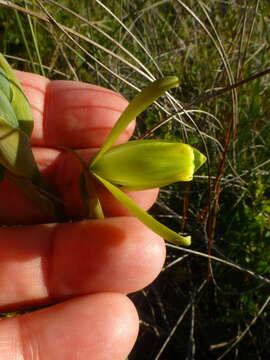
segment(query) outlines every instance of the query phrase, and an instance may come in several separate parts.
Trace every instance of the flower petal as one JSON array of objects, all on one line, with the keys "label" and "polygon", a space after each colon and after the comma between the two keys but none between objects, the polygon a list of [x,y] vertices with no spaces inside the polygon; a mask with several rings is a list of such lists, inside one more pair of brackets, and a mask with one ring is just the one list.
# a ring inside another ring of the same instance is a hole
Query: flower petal
[{"label": "flower petal", "polygon": [[140,93],[135,96],[129,104],[116,123],[111,131],[104,144],[95,157],[92,161],[92,165],[101,158],[101,157],[115,142],[131,121],[133,120],[143,111],[149,106],[158,98],[171,88],[178,86],[178,78],[174,76],[170,76],[153,82]]},{"label": "flower petal", "polygon": [[171,230],[156,220],[150,215],[145,211],[140,208],[134,201],[119,189],[115,186],[101,177],[94,173],[92,174],[103,184],[121,204],[127,208],[132,215],[139,219],[139,220],[153,231],[162,237],[169,242],[176,245],[180,245],[189,246],[191,243],[191,236],[184,237]]},{"label": "flower petal", "polygon": [[180,181],[191,181],[195,170],[205,162],[205,156],[187,144],[176,142],[160,140],[135,140],[114,147],[107,151],[91,168],[92,171],[115,185],[119,185],[130,190],[139,190],[148,189],[165,186]]}]

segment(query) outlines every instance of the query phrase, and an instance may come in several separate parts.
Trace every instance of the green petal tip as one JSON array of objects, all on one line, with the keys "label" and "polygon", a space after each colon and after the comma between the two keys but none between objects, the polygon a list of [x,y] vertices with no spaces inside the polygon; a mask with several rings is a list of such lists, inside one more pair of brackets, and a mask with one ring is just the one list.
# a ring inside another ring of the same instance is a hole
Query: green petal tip
[{"label": "green petal tip", "polygon": [[178,77],[174,76],[168,76],[156,81],[155,84],[155,85],[166,88],[167,89],[174,88],[179,86],[179,81]]}]

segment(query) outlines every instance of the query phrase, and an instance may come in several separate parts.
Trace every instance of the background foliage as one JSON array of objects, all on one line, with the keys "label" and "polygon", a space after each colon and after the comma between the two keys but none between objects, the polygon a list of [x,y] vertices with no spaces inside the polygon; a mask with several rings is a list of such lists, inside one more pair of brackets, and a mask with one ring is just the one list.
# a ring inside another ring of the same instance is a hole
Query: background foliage
[{"label": "background foliage", "polygon": [[[0,50],[16,68],[42,74],[52,79],[72,79],[98,84],[120,92],[129,99],[150,81],[165,75],[178,75],[181,86],[162,99],[138,120],[136,137],[181,139],[195,146],[208,156],[208,165],[202,168],[192,184],[178,184],[163,189],[158,202],[152,210],[157,217],[176,230],[193,234],[193,243],[191,249],[168,246],[168,256],[163,272],[153,284],[139,293],[131,295],[138,308],[142,320],[139,338],[130,358],[134,360],[185,359],[268,359],[270,355],[270,319],[267,307],[270,301],[269,280],[270,228],[270,194],[269,75],[259,73],[269,69],[270,3],[264,0],[206,1],[182,0],[129,0],[35,1],[20,0],[16,1],[0,1]],[[239,82],[232,90],[218,91]]]}]

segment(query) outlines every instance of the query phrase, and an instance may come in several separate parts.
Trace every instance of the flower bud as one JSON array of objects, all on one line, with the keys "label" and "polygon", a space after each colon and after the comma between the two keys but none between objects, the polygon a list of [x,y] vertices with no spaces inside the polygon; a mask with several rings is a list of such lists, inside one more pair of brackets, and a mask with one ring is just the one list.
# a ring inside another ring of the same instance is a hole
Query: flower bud
[{"label": "flower bud", "polygon": [[139,190],[148,189],[165,186],[180,181],[191,181],[194,173],[205,161],[206,157],[197,150],[187,144],[177,142],[158,140],[135,140],[114,147],[109,150],[96,162],[90,167],[90,171],[112,183],[129,190]]}]

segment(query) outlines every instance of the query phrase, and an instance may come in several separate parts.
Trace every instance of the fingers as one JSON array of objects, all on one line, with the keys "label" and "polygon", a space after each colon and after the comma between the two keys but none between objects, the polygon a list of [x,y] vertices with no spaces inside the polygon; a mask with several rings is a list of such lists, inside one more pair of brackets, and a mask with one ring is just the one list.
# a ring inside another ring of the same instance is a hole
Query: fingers
[{"label": "fingers", "polygon": [[[87,216],[83,204],[79,188],[79,179],[82,169],[79,161],[74,155],[68,152],[51,149],[35,148],[34,154],[37,161],[42,172],[49,182],[55,189],[63,202],[64,209],[69,217],[73,219],[81,219]],[[48,218],[47,214],[38,207],[18,189],[7,181],[2,181],[0,185],[1,200],[0,205],[0,222],[3,224],[30,224],[55,221],[55,219]],[[129,215],[128,211],[122,206],[106,191],[100,186],[98,192],[106,216],[120,216]],[[128,193],[140,206],[146,210],[150,208],[155,201],[158,194],[158,189],[135,192]],[[87,164],[92,156],[96,153],[96,149],[85,149],[77,152]]]},{"label": "fingers", "polygon": [[135,219],[131,217],[116,217],[103,220],[96,220],[65,224],[44,225],[4,228],[0,228],[0,262],[1,266],[0,279],[0,310],[6,311],[59,301],[70,297],[97,292],[113,292],[128,293],[136,291],[148,285],[159,273],[163,265],[165,257],[165,248],[163,240]]},{"label": "fingers", "polygon": [[15,359],[28,360],[32,359],[47,360],[91,359],[98,360],[124,360],[132,349],[138,332],[138,317],[135,308],[129,299],[120,294],[109,293],[105,294],[95,294],[67,301],[49,308],[15,318],[0,321],[0,340],[2,345],[0,349],[0,360],[11,360]]},{"label": "fingers", "polygon": [[[97,86],[79,82],[71,81],[51,81],[39,75],[17,71],[16,74],[21,83],[25,93],[28,98],[34,114],[34,129],[32,137],[32,142],[34,146],[54,147],[64,146],[72,148],[79,148],[100,147],[104,142],[111,129],[123,111],[126,107],[128,103],[121,95],[107,89]],[[118,142],[123,142],[128,140],[132,134],[136,123],[132,122],[122,135]]]},{"label": "fingers", "polygon": [[[63,146],[73,148],[87,148],[84,156],[89,158],[95,153],[89,149],[94,146],[101,146],[113,126],[126,106],[128,102],[118,94],[103,88],[78,82],[66,81],[50,81],[42,76],[17,71],[17,75],[31,104],[35,119],[32,141],[34,146],[55,147]],[[47,179],[54,186],[60,195],[65,210],[68,216],[74,219],[79,219],[85,217],[86,213],[81,199],[78,180],[81,170],[76,159],[72,155],[51,149],[40,148],[34,148],[36,160]],[[13,185],[5,181],[0,184],[2,200],[0,204],[0,223],[5,224],[21,224],[49,222],[58,220],[49,217]],[[127,211],[122,207],[105,191],[100,190],[105,215],[109,216],[128,215]],[[153,191],[131,194],[144,209],[148,209],[156,199],[157,189]],[[134,127],[134,122],[126,130],[118,142],[126,141],[132,134]]]}]

